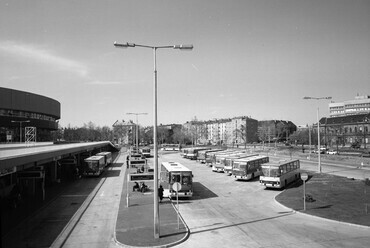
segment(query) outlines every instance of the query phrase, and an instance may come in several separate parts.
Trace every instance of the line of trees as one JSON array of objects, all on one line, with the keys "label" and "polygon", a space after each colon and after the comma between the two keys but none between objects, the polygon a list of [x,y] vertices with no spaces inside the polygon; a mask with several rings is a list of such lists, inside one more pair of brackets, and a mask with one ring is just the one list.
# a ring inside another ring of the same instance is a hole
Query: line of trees
[{"label": "line of trees", "polygon": [[[131,125],[110,127],[106,126],[101,127],[96,125],[90,121],[81,127],[73,127],[69,126],[64,128],[60,127],[57,131],[53,132],[53,140],[56,141],[77,142],[84,141],[105,141],[107,140],[116,143],[120,140],[122,143],[129,144],[135,144],[136,138],[136,126]],[[199,135],[204,135],[205,130],[199,130],[195,124],[191,129],[186,129],[181,125],[176,125],[171,127],[159,125],[158,128],[158,142],[161,144],[196,144]],[[308,129],[298,130],[289,135],[288,131],[282,126],[277,125],[276,130],[272,130],[266,125],[258,128],[258,138],[260,141],[265,143],[278,141],[286,137],[293,144],[309,144],[309,133]],[[153,142],[153,127],[139,127],[139,143],[152,144]],[[317,131],[311,129],[311,144],[317,143]],[[241,133],[239,134],[243,139],[245,135]],[[126,137],[126,139],[122,139],[122,137]]]}]

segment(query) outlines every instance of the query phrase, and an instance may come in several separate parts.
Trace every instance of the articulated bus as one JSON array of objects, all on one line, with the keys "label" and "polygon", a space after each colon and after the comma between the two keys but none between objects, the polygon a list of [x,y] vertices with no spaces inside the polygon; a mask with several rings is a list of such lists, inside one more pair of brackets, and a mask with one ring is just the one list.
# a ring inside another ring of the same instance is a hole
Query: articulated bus
[{"label": "articulated bus", "polygon": [[110,152],[99,152],[101,153],[97,153],[96,156],[104,156],[104,160],[105,166],[106,166],[110,165],[113,161],[112,153]]},{"label": "articulated bus", "polygon": [[105,157],[103,156],[95,156],[97,155],[86,158],[84,161],[86,162],[87,166],[84,172],[84,174],[89,175],[99,176],[103,171],[105,166],[106,166],[104,160],[105,162]]},{"label": "articulated bus", "polygon": [[234,156],[226,157],[224,163],[224,172],[228,174],[226,175],[232,175],[233,168],[233,164],[235,160],[240,159],[251,157],[254,157],[260,155],[258,154],[248,154],[242,153],[244,154],[239,154]]},{"label": "articulated bus", "polygon": [[291,160],[289,161],[273,163],[269,163],[262,165],[262,173],[260,177],[260,185],[270,188],[283,188],[288,185],[288,184],[297,180],[300,178],[300,160]]},{"label": "articulated bus", "polygon": [[253,157],[249,157],[235,160],[233,164],[233,170],[232,174],[236,179],[237,180],[247,180],[255,178],[253,177],[258,177],[261,173],[261,165],[269,162],[269,157],[267,156],[255,156]]},{"label": "articulated bus", "polygon": [[164,190],[164,197],[171,197],[176,196],[176,192],[174,191],[172,187],[175,182],[180,183],[181,187],[180,191],[178,193],[178,197],[192,197],[193,193],[192,178],[193,176],[192,171],[183,165],[177,162],[162,162],[161,166],[160,179],[160,183]]}]

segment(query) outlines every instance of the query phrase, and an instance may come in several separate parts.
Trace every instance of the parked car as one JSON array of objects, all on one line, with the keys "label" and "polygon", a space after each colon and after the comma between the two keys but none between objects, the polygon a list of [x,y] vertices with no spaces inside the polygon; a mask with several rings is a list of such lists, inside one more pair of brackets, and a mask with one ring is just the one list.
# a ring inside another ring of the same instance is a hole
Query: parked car
[{"label": "parked car", "polygon": [[[327,149],[325,148],[320,148],[320,154],[325,154]],[[317,154],[319,153],[319,150],[314,150],[314,153]]]},{"label": "parked car", "polygon": [[338,155],[338,151],[334,150],[330,150],[326,152],[327,154],[334,155]]},{"label": "parked car", "polygon": [[361,146],[362,145],[358,142],[355,142],[351,144],[351,148],[359,149]]},{"label": "parked car", "polygon": [[364,157],[370,157],[370,151],[364,151],[361,156]]}]

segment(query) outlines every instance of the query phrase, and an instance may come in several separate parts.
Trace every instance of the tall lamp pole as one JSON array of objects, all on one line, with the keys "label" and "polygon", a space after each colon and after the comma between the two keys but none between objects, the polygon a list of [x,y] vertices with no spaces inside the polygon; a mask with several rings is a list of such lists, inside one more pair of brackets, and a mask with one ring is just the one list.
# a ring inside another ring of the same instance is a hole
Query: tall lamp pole
[{"label": "tall lamp pole", "polygon": [[17,121],[13,120],[10,122],[15,123],[19,123],[20,125],[20,143],[22,143],[22,123],[26,123],[30,122],[30,120],[22,121]]},{"label": "tall lamp pole", "polygon": [[153,101],[154,109],[153,137],[154,149],[154,238],[159,238],[160,233],[159,226],[159,213],[158,192],[158,158],[157,135],[157,74],[156,57],[156,53],[157,49],[172,49],[189,50],[193,50],[193,45],[183,45],[161,46],[157,46],[141,45],[133,43],[124,43],[120,44],[114,41],[114,46],[118,48],[139,47],[152,49],[154,58],[154,81],[153,79],[154,87],[154,103]]},{"label": "tall lamp pole", "polygon": [[[320,140],[320,134],[319,117],[319,107],[317,107],[317,123],[318,141],[318,172],[320,173],[322,172],[321,163],[321,157]],[[333,98],[331,97],[305,97],[302,99],[308,100],[312,99],[317,100],[327,99],[329,100]]]},{"label": "tall lamp pole", "polygon": [[136,115],[136,148],[138,151],[139,147],[139,141],[138,143],[139,139],[139,135],[138,128],[139,130],[138,119],[138,115],[147,115],[147,113],[125,113],[128,115]]}]

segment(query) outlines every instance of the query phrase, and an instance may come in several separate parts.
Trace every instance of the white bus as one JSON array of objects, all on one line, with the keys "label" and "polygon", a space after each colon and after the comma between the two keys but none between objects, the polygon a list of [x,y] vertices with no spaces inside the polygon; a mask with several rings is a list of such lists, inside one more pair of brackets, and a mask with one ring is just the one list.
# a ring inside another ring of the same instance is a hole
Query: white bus
[{"label": "white bus", "polygon": [[233,168],[233,164],[235,160],[240,159],[251,157],[254,157],[260,155],[258,154],[250,154],[242,153],[244,154],[239,154],[234,156],[226,157],[224,163],[224,172],[228,175],[232,175]]},{"label": "white bus", "polygon": [[85,160],[84,160],[87,166],[84,172],[84,174],[89,175],[99,176],[103,171],[105,166],[105,160],[104,156],[95,156],[97,155],[86,158]]},{"label": "white bus", "polygon": [[260,177],[260,185],[270,188],[285,188],[288,184],[297,180],[300,178],[300,160],[289,160],[291,161],[286,161],[273,163],[269,163],[262,165],[262,173]]},{"label": "white bus", "polygon": [[201,163],[206,163],[207,156],[208,154],[224,150],[222,149],[206,149],[208,150],[203,150],[198,152],[197,161],[199,161]]},{"label": "white bus", "polygon": [[162,145],[162,150],[167,151],[180,151],[180,144],[162,144],[161,147]]},{"label": "white bus", "polygon": [[198,155],[198,152],[201,151],[209,149],[210,148],[200,147],[192,147],[194,148],[189,148],[188,147],[187,152],[184,156],[184,157],[189,159],[192,160],[196,160]]},{"label": "white bus", "polygon": [[238,153],[236,152],[238,151],[230,149],[232,150],[223,150],[215,152],[211,152],[206,155],[206,164],[210,164],[210,166],[213,166],[214,163],[216,163],[216,156],[226,155],[234,153]]},{"label": "white bus", "polygon": [[252,157],[249,157],[235,160],[233,164],[233,170],[232,175],[238,180],[247,180],[255,178],[253,177],[258,177],[261,173],[261,165],[269,162],[269,157],[267,156],[256,156]]},{"label": "white bus", "polygon": [[147,147],[142,148],[140,150],[142,155],[146,157],[151,157],[151,149]]},{"label": "white bus", "polygon": [[97,153],[96,156],[104,156],[104,160],[105,166],[106,166],[110,165],[113,161],[112,153],[110,152],[99,152],[101,153]]},{"label": "white bus", "polygon": [[226,158],[232,158],[230,157],[236,158],[240,156],[245,155],[245,152],[247,151],[238,151],[238,152],[222,154],[217,154],[215,155],[215,159],[213,163],[212,164],[212,171],[217,172],[224,172],[224,170]]},{"label": "white bus", "polygon": [[176,196],[176,192],[174,191],[172,187],[175,182],[180,183],[181,187],[180,191],[178,193],[178,197],[192,197],[193,193],[193,189],[192,180],[193,176],[192,171],[183,165],[177,162],[162,162],[161,166],[160,179],[160,183],[164,190],[163,197],[172,197]]}]

